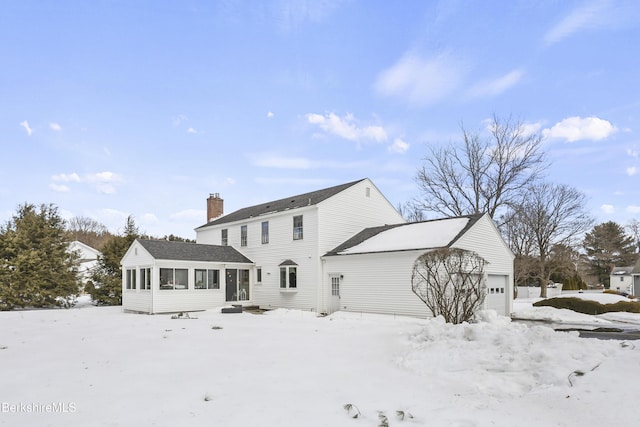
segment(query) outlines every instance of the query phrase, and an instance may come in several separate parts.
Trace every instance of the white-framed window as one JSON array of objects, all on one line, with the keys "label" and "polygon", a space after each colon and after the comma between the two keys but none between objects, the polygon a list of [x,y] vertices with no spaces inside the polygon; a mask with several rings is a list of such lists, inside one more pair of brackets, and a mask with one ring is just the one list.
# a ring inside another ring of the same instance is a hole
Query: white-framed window
[{"label": "white-framed window", "polygon": [[140,289],[143,290],[150,290],[151,288],[151,268],[141,268],[140,271]]},{"label": "white-framed window", "polygon": [[280,289],[297,289],[297,266],[287,265],[289,266],[280,266]]},{"label": "white-framed window", "polygon": [[303,215],[293,216],[293,240],[302,240],[303,238]]},{"label": "white-framed window", "polygon": [[188,289],[188,269],[172,268],[160,268],[160,290],[184,290]]},{"label": "white-framed window", "polygon": [[247,225],[242,225],[241,228],[241,233],[240,240],[241,246],[247,246],[247,240],[248,236]]},{"label": "white-framed window", "polygon": [[220,277],[219,270],[215,269],[194,269],[194,289],[220,289]]},{"label": "white-framed window", "polygon": [[256,283],[261,283],[262,281],[262,267],[257,267],[256,270]]},{"label": "white-framed window", "polygon": [[135,290],[136,288],[136,269],[126,269],[125,277],[126,285],[126,289]]},{"label": "white-framed window", "polygon": [[265,221],[261,223],[261,243],[264,244],[268,244],[269,242],[269,221]]},{"label": "white-framed window", "polygon": [[228,229],[222,229],[221,232],[221,245],[223,246],[227,246],[228,244]]}]

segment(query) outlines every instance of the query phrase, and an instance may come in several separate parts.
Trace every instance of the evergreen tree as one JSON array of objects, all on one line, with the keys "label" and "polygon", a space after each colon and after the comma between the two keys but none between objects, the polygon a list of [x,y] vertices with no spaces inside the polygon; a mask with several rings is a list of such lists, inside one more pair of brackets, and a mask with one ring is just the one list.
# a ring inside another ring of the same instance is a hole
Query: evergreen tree
[{"label": "evergreen tree", "polygon": [[0,310],[8,310],[25,307],[47,307],[57,305],[68,307],[74,305],[81,285],[78,275],[79,260],[77,254],[68,252],[68,237],[66,233],[64,220],[59,216],[57,208],[52,205],[42,205],[38,207],[26,203],[18,207],[17,212],[8,223],[0,228]]},{"label": "evergreen tree", "polygon": [[129,216],[122,234],[114,236],[104,244],[101,254],[98,258],[98,264],[91,276],[91,282],[88,287],[90,293],[95,303],[102,305],[122,305],[122,272],[120,262],[124,255],[135,239],[139,237],[139,231],[132,216]]},{"label": "evergreen tree", "polygon": [[586,234],[584,239],[583,244],[588,260],[590,272],[598,277],[599,282],[604,284],[607,289],[610,284],[610,274],[612,267],[633,265],[636,259],[634,239],[625,234],[624,228],[615,222],[610,221],[594,226],[590,232]]}]

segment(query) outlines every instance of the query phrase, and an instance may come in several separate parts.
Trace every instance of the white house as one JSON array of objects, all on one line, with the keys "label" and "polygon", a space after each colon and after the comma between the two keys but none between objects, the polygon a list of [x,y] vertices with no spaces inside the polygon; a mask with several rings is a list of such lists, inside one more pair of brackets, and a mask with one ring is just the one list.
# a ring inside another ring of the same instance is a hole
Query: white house
[{"label": "white house", "polygon": [[79,257],[80,263],[78,271],[82,281],[85,285],[91,274],[98,264],[98,257],[102,253],[94,248],[77,240],[70,243],[67,250],[70,252],[76,252]]},{"label": "white house", "polygon": [[512,312],[513,288],[513,254],[502,238],[493,221],[488,215],[473,215],[453,218],[383,226],[365,229],[324,256],[326,276],[332,285],[330,311],[339,310],[407,315],[425,317],[430,315],[424,303],[412,292],[411,285],[412,268],[416,259],[427,251],[440,248],[456,248],[474,251],[487,261],[485,268],[487,292],[484,308],[493,309],[504,316]]},{"label": "white house", "polygon": [[[473,249],[490,262],[489,277],[489,292],[494,291],[490,304],[504,314],[510,313],[513,281],[513,258],[489,217],[467,217],[447,223],[452,235],[439,246],[429,239],[428,232],[419,235],[412,232],[429,226],[408,224],[368,178],[341,185],[244,208],[223,216],[223,201],[216,193],[207,200],[207,223],[195,229],[197,244],[173,248],[176,242],[165,242],[162,254],[149,241],[137,240],[123,257],[123,309],[153,313],[182,311],[216,307],[227,304],[258,305],[264,308],[292,308],[327,313],[340,309],[425,316],[426,307],[417,308],[411,290],[410,276],[412,263],[421,253],[430,248],[449,246]],[[360,238],[360,245],[368,244],[363,235],[375,240],[371,230],[379,230],[378,235],[383,236],[395,229],[407,230],[411,247],[378,246],[377,250],[358,254],[343,246]],[[218,287],[208,292],[195,287],[204,270],[218,271]],[[161,276],[166,269],[173,269],[173,280],[179,287],[168,288]],[[197,258],[198,251],[204,251],[210,255],[205,259]]]},{"label": "white house", "polygon": [[635,295],[640,295],[640,267],[636,272],[636,267],[632,266],[628,266],[626,267],[614,267],[611,272],[610,277],[610,289]]}]

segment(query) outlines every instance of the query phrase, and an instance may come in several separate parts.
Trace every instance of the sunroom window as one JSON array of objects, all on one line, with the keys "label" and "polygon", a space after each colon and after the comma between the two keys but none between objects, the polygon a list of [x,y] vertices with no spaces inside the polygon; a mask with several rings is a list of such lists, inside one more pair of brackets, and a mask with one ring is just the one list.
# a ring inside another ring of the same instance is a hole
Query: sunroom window
[{"label": "sunroom window", "polygon": [[188,269],[160,268],[160,290],[184,290],[188,289]]},{"label": "sunroom window", "polygon": [[126,269],[126,289],[136,290],[136,270],[134,269]]},{"label": "sunroom window", "polygon": [[151,268],[141,268],[140,271],[140,289],[143,290],[150,290],[151,288]]},{"label": "sunroom window", "polygon": [[194,269],[195,280],[194,281],[195,285],[195,289],[220,289],[219,270],[215,269]]}]

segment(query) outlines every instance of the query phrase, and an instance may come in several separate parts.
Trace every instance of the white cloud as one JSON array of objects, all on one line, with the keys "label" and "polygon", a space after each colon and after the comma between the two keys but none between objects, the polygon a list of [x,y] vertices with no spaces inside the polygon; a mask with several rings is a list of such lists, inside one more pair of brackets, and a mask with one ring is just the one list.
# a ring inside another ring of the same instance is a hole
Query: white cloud
[{"label": "white cloud", "polygon": [[76,173],[66,174],[62,173],[62,174],[53,175],[51,178],[53,182],[50,186],[54,191],[63,192],[71,191],[69,187],[65,185],[56,183],[84,183],[93,184],[100,193],[111,194],[116,193],[116,185],[124,182],[123,177],[118,174],[108,171],[98,173],[86,175],[82,177]]},{"label": "white cloud", "polygon": [[49,186],[53,191],[62,193],[71,191],[70,190],[70,188],[68,186],[60,184],[52,183]]},{"label": "white cloud", "polygon": [[410,146],[411,145],[399,138],[396,138],[393,143],[388,147],[388,151],[396,153],[405,153],[409,148]]},{"label": "white cloud", "polygon": [[33,132],[32,127],[31,129],[27,120],[23,120],[19,125],[23,127],[26,131],[28,136],[31,136]]},{"label": "white cloud", "polygon": [[613,205],[608,204],[604,204],[600,206],[600,210],[604,213],[607,214],[611,214],[615,213],[615,209]]},{"label": "white cloud", "polygon": [[472,87],[469,93],[471,97],[495,96],[504,92],[517,84],[521,79],[525,72],[519,68],[510,72],[505,75],[493,80],[479,83]]},{"label": "white cloud", "polygon": [[600,140],[606,138],[617,131],[616,127],[612,125],[609,121],[595,117],[589,117],[583,118],[576,116],[564,119],[549,129],[543,131],[544,136],[552,138],[562,138],[570,142],[582,140]]},{"label": "white cloud", "polygon": [[607,1],[591,1],[575,9],[561,21],[547,32],[544,37],[545,42],[549,45],[556,43],[566,38],[579,31],[592,29],[600,27],[605,24],[606,17]]},{"label": "white cloud", "polygon": [[274,113],[270,111],[269,110],[266,116],[268,118],[272,118],[274,117]]},{"label": "white cloud", "polygon": [[145,223],[158,223],[159,221],[156,215],[152,213],[144,213],[140,218],[141,221]]},{"label": "white cloud", "polygon": [[178,126],[179,126],[184,122],[188,120],[188,118],[187,116],[183,114],[179,114],[179,115],[173,117],[172,120],[172,124],[177,127]]},{"label": "white cloud", "polygon": [[60,182],[81,182],[81,178],[76,172],[69,174],[60,174],[54,175],[51,177],[53,181]]},{"label": "white cloud", "polygon": [[57,123],[53,122],[49,124],[50,129],[58,132],[62,130],[61,126]]},{"label": "white cloud", "polygon": [[198,131],[195,129],[191,127],[190,126],[187,130],[187,133],[192,134],[198,134]]},{"label": "white cloud", "polygon": [[633,148],[627,149],[627,153],[630,157],[637,158],[639,154],[635,146]]},{"label": "white cloud", "polygon": [[398,62],[378,75],[374,88],[378,93],[384,96],[402,99],[411,104],[423,106],[433,104],[450,94],[460,85],[463,75],[464,65],[458,60],[447,54],[443,54],[432,58],[424,58],[418,55],[410,53],[404,55]]},{"label": "white cloud", "polygon": [[626,172],[628,176],[632,176],[637,174],[638,170],[638,168],[634,166],[626,168]]},{"label": "white cloud", "polygon": [[234,185],[236,182],[236,180],[230,177],[228,177],[224,179],[223,184],[226,185]]},{"label": "white cloud", "polygon": [[359,127],[357,122],[353,114],[349,113],[342,118],[334,113],[328,113],[324,115],[310,113],[306,115],[308,123],[316,125],[326,132],[351,141],[372,140],[378,142],[386,141],[388,137],[384,128],[376,125],[365,126]]},{"label": "white cloud", "polygon": [[626,208],[627,212],[631,213],[636,214],[640,213],[640,206],[632,205],[631,205]]},{"label": "white cloud", "polygon": [[542,123],[541,122],[537,122],[535,123],[523,123],[521,128],[522,134],[523,137],[527,137],[532,135],[538,133],[542,127]]}]

